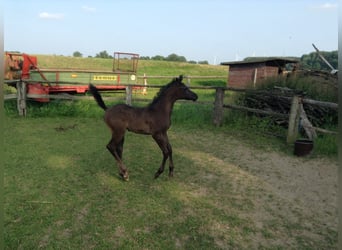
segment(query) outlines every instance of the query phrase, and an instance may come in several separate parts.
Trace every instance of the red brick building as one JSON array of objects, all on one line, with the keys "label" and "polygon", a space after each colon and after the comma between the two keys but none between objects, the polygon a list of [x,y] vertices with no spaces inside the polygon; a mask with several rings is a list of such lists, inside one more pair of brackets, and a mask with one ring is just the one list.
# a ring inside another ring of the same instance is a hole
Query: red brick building
[{"label": "red brick building", "polygon": [[247,61],[224,62],[220,64],[229,66],[227,86],[242,89],[247,88],[254,87],[260,82],[265,79],[269,77],[275,77],[283,74],[285,70],[285,66],[288,64],[297,64],[298,60],[293,59],[281,58],[271,57],[273,58],[259,59]]}]

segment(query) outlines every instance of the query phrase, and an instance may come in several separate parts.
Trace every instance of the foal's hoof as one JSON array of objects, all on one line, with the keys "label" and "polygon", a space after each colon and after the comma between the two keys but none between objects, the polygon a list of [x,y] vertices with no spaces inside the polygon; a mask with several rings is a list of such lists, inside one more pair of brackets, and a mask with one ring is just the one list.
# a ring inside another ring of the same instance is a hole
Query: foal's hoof
[{"label": "foal's hoof", "polygon": [[157,171],[154,176],[154,179],[157,179],[160,175],[162,172],[163,171]]},{"label": "foal's hoof", "polygon": [[124,181],[129,181],[129,177],[128,173],[122,174],[121,172],[120,175]]}]

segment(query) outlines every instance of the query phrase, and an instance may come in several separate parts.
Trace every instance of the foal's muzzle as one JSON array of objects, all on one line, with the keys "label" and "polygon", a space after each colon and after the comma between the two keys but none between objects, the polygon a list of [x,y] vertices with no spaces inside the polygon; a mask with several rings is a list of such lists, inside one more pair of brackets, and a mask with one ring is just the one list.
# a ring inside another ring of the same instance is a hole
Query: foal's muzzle
[{"label": "foal's muzzle", "polygon": [[196,101],[198,98],[197,94],[191,91],[190,90],[191,95],[190,100]]}]

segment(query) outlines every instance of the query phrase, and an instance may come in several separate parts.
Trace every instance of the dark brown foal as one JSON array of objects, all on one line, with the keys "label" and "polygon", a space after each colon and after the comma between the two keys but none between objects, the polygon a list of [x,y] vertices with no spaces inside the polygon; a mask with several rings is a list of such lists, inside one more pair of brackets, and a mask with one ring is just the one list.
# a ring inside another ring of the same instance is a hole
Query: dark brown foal
[{"label": "dark brown foal", "polygon": [[136,133],[152,135],[153,138],[160,148],[163,154],[162,162],[154,177],[157,178],[164,170],[167,159],[169,159],[169,176],[172,177],[174,168],[172,156],[172,148],[168,140],[167,131],[171,124],[171,116],[174,103],[180,99],[197,101],[198,96],[187,87],[182,81],[182,76],[180,76],[162,88],[152,102],[147,106],[142,108],[129,106],[125,104],[119,104],[111,107],[107,107],[104,102],[96,87],[91,84],[89,85],[89,89],[100,107],[105,110],[104,120],[112,132],[112,137],[107,147],[118,163],[120,174],[125,181],[129,179],[128,171],[122,160],[124,138],[126,130]]}]

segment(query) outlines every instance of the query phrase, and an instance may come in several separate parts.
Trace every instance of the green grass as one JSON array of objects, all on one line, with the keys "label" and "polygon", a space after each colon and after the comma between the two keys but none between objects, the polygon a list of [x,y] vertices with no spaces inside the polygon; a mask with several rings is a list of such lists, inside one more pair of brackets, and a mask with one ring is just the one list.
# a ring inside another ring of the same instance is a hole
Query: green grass
[{"label": "green grass", "polygon": [[[5,249],[210,249],[248,249],[255,245],[255,236],[260,237],[259,247],[285,247],[285,241],[279,244],[279,237],[285,233],[289,235],[296,235],[307,230],[313,233],[316,229],[291,226],[290,219],[272,215],[276,224],[273,229],[259,228],[250,218],[260,204],[255,199],[261,195],[263,191],[262,182],[239,168],[239,159],[227,158],[227,140],[234,144],[245,145],[246,137],[226,128],[216,129],[203,120],[202,126],[185,122],[181,124],[181,118],[188,112],[196,112],[193,105],[181,104],[175,108],[173,125],[169,131],[169,138],[174,150],[175,176],[172,180],[167,177],[167,171],[155,181],[152,176],[159,166],[162,156],[160,150],[150,136],[127,133],[124,150],[124,160],[130,172],[130,182],[124,182],[119,178],[117,168],[113,158],[105,148],[111,135],[99,115],[92,117],[30,117],[24,118],[6,117],[4,138],[5,176],[4,188],[5,192]],[[322,242],[300,236],[294,246],[334,246],[336,237],[331,238],[326,242]],[[257,146],[266,150],[274,150],[266,147],[265,140]],[[269,200],[276,201],[277,197],[273,197]]]},{"label": "green grass", "polygon": [[[231,224],[235,227],[249,227],[248,222],[236,214],[230,214],[215,206],[210,199],[199,199],[189,194],[198,188],[199,183],[193,187],[187,183],[187,179],[192,177],[192,169],[179,168],[176,175],[180,182],[168,181],[166,175],[161,176],[160,180],[153,181],[152,177],[161,160],[161,154],[150,137],[128,134],[126,141],[128,145],[125,152],[131,172],[131,181],[127,183],[118,178],[114,162],[104,145],[110,135],[104,132],[105,126],[101,120],[89,118],[84,119],[60,118],[29,118],[24,120],[18,119],[7,119],[7,130],[17,137],[12,140],[12,136],[6,137],[7,145],[5,154],[7,159],[5,179],[6,199],[6,225],[5,244],[8,249],[19,248],[30,249],[39,247],[44,248],[64,248],[76,249],[93,247],[99,249],[112,248],[128,249],[147,248],[152,249],[177,248],[176,243],[187,249],[209,248],[214,245],[215,238],[206,233],[205,228],[210,226],[213,220]],[[192,161],[177,154],[177,166],[192,166]],[[61,126],[74,128],[62,132],[55,130]],[[175,145],[185,146],[184,142],[175,139]],[[236,231],[237,235],[246,233]],[[171,131],[171,137],[176,136]],[[16,145],[14,151],[11,145]]]}]

